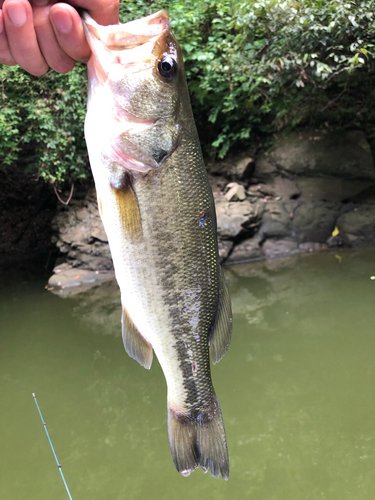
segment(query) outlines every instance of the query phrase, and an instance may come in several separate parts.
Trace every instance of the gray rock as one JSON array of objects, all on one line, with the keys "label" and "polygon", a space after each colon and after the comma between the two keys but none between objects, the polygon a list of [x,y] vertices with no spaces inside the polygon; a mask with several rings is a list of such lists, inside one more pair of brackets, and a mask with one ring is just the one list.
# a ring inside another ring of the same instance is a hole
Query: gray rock
[{"label": "gray rock", "polygon": [[325,250],[327,250],[327,245],[325,244],[314,242],[307,242],[299,244],[298,248],[299,252],[304,253],[310,253]]},{"label": "gray rock", "polygon": [[106,234],[98,212],[96,198],[94,190],[90,190],[84,200],[76,200],[67,207],[63,207],[57,216],[53,219],[53,228],[57,234],[55,237],[56,245],[60,250],[61,253],[66,254],[67,260],[69,264],[77,268],[82,268],[93,271],[102,270],[109,270],[113,269],[113,265]]},{"label": "gray rock", "polygon": [[293,212],[298,203],[294,201],[289,202],[271,201],[265,204],[264,212],[260,232],[265,238],[280,238],[289,236],[292,232],[292,224]]},{"label": "gray rock", "polygon": [[225,199],[228,201],[242,201],[246,199],[246,193],[245,188],[241,185],[237,183],[234,182],[230,182],[226,187],[227,192],[225,194]]},{"label": "gray rock", "polygon": [[352,246],[361,246],[375,243],[375,206],[372,204],[365,204],[354,209],[340,216],[337,221],[337,227],[339,231],[339,235],[337,237],[341,239],[343,243]]},{"label": "gray rock", "polygon": [[371,185],[366,187],[363,191],[359,192],[356,196],[354,196],[352,201],[355,203],[362,204],[375,204],[375,185]]},{"label": "gray rock", "polygon": [[[275,176],[266,184],[261,184],[257,186],[257,191],[266,195],[271,196],[275,198],[279,198],[285,201],[293,199],[297,199],[300,197],[302,192],[298,182],[281,176]],[[250,187],[250,193],[254,188]]]},{"label": "gray rock", "polygon": [[298,243],[294,241],[288,240],[269,239],[264,242],[263,247],[263,251],[267,259],[278,257],[283,257],[291,255],[298,253]]},{"label": "gray rock", "polygon": [[255,162],[253,158],[249,157],[244,157],[235,162],[230,172],[235,178],[244,181],[250,180],[255,170]]},{"label": "gray rock", "polygon": [[217,218],[218,234],[220,239],[229,239],[234,238],[241,234],[253,234],[259,226],[260,212],[259,206],[251,203],[247,200],[235,202],[227,202],[223,196],[217,196],[215,200]]},{"label": "gray rock", "polygon": [[268,176],[277,172],[281,173],[311,176],[336,176],[353,179],[375,180],[375,175],[373,159],[371,149],[363,132],[355,130],[349,131],[330,132],[306,130],[299,133],[295,132],[277,141],[268,155],[261,158],[257,163],[255,177]]},{"label": "gray rock", "polygon": [[229,254],[232,249],[233,245],[233,241],[227,240],[219,240],[218,243],[219,253],[219,257],[221,262],[227,258]]},{"label": "gray rock", "polygon": [[237,180],[245,182],[249,180],[252,176],[255,169],[255,162],[253,158],[246,156],[244,157],[228,159],[219,163],[208,164],[209,172],[213,175],[218,176],[222,176],[230,180],[235,181]]},{"label": "gray rock", "polygon": [[114,280],[114,272],[103,272],[72,268],[67,264],[62,264],[54,269],[55,274],[51,276],[48,282],[47,289],[52,292],[64,298],[84,292],[93,287],[98,286],[104,282]]},{"label": "gray rock", "polygon": [[243,241],[235,246],[232,252],[226,261],[226,263],[236,263],[254,260],[259,260],[264,258],[264,253],[262,248],[260,245],[262,239],[254,237]]},{"label": "gray rock", "polygon": [[342,202],[357,197],[360,193],[372,187],[373,183],[369,181],[363,181],[354,179],[350,180],[336,177],[312,178],[306,177],[302,178],[300,177],[295,180],[301,192],[301,199],[312,202],[317,201]]},{"label": "gray rock", "polygon": [[279,172],[270,155],[263,152],[264,153],[260,153],[259,157],[257,158],[255,170],[252,177],[252,183],[265,183],[270,181],[277,176]]},{"label": "gray rock", "polygon": [[318,203],[310,202],[311,203],[299,202],[293,213],[292,228],[291,235],[296,238],[299,242],[310,242],[325,243],[326,241],[331,235],[334,229],[336,220],[339,215],[340,209],[340,205],[331,204],[329,205],[317,202]]},{"label": "gray rock", "polygon": [[340,209],[339,205],[308,202],[298,200],[289,202],[275,201],[266,203],[260,231],[265,238],[278,238],[280,239],[289,238],[299,242],[313,242],[324,243],[330,236],[334,228]]}]

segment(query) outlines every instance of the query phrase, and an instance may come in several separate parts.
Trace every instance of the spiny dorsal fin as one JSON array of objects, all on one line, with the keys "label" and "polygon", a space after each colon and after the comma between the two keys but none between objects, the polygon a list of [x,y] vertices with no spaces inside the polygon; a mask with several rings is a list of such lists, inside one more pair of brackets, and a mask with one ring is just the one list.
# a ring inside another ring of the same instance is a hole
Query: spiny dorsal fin
[{"label": "spiny dorsal fin", "polygon": [[135,242],[143,235],[140,211],[137,197],[134,191],[130,181],[126,181],[123,186],[119,187],[112,186],[118,208],[121,218],[121,225],[125,235],[130,241]]},{"label": "spiny dorsal fin", "polygon": [[149,344],[139,332],[131,319],[125,307],[122,305],[122,336],[125,349],[129,356],[136,360],[146,369],[150,369],[153,357],[153,352],[151,344]]},{"label": "spiny dorsal fin", "polygon": [[215,323],[213,327],[209,342],[211,358],[214,364],[221,360],[228,348],[230,343],[232,332],[232,313],[230,296],[224,276],[222,274],[222,290],[217,314]]}]

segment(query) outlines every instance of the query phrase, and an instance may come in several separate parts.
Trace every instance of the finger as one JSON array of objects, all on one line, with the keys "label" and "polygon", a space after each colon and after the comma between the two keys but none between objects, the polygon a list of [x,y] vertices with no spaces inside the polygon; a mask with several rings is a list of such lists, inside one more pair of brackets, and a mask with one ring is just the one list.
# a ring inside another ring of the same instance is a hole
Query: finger
[{"label": "finger", "polygon": [[16,62],[18,64],[28,72],[36,76],[42,75],[48,70],[48,66],[39,48],[34,27],[32,10],[31,6],[27,0],[5,0],[3,6],[3,12],[5,29],[11,54]]},{"label": "finger", "polygon": [[3,13],[1,9],[0,11],[0,62],[7,65],[16,65],[16,62],[12,56],[8,45],[8,41],[6,35],[4,24]]},{"label": "finger", "polygon": [[51,24],[49,15],[50,7],[46,6],[47,7],[34,7],[34,25],[37,38],[40,49],[47,63],[51,68],[60,73],[66,73],[73,69],[75,62],[68,54],[66,54],[60,46],[57,39],[53,28]]},{"label": "finger", "polygon": [[119,20],[119,0],[71,0],[70,3],[74,6],[83,8],[88,11],[91,16],[97,23],[105,26],[113,24],[118,24]]},{"label": "finger", "polygon": [[77,11],[72,7],[66,4],[58,3],[51,7],[50,14],[50,19],[58,42],[63,51],[71,58],[77,61],[87,62],[90,56],[91,52],[85,36],[81,19]]}]

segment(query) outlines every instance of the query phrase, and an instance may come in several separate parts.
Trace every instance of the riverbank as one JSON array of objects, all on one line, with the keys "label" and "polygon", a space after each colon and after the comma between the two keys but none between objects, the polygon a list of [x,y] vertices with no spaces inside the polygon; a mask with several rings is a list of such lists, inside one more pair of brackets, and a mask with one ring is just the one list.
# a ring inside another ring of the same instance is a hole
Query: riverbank
[{"label": "riverbank", "polygon": [[[339,131],[324,129],[305,129],[286,136],[274,137],[274,146],[268,151],[254,149],[240,156],[229,158],[221,162],[209,162],[207,168],[214,195],[217,214],[220,260],[227,264],[324,251],[333,247],[357,247],[375,244],[375,180],[374,157],[375,139],[357,130]],[[113,268],[107,238],[98,213],[95,190],[91,182],[77,187],[68,206],[58,203],[54,190],[41,181],[23,178],[21,169],[14,169],[11,175],[0,174],[1,187],[0,200],[0,230],[2,237],[0,256],[2,266],[14,265],[35,259],[47,269],[67,272],[67,280],[71,279],[75,269],[100,273],[111,272]],[[69,192],[60,194],[65,200]]]},{"label": "riverbank", "polygon": [[[217,216],[220,261],[228,264],[323,251],[333,247],[358,247],[375,244],[375,175],[372,144],[361,131],[336,132],[328,129],[312,130],[306,129],[275,140],[274,146],[269,152],[259,151],[252,156],[244,155],[221,162],[208,163],[207,167],[214,195]],[[93,271],[111,271],[113,267],[106,235],[98,213],[95,191],[93,186],[82,199],[73,199],[68,207],[60,206],[58,215],[53,220],[54,241],[61,254],[57,268],[61,272],[62,261],[66,272],[75,268]]]}]

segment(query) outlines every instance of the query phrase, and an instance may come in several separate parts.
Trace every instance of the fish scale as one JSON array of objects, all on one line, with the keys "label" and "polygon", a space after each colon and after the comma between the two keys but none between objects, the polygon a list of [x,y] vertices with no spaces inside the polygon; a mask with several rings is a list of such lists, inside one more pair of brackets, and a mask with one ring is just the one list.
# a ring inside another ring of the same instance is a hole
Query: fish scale
[{"label": "fish scale", "polygon": [[85,134],[103,222],[108,238],[117,280],[121,289],[123,338],[126,351],[144,367],[151,368],[153,351],[158,358],[166,379],[168,390],[168,431],[173,460],[178,471],[185,477],[199,466],[205,471],[228,480],[229,464],[225,433],[220,407],[211,381],[210,354],[214,363],[220,360],[228,348],[232,329],[230,300],[218,256],[215,208],[191,109],[185,78],[181,50],[171,32],[167,12],[161,11],[154,15],[122,25],[107,27],[98,26],[86,12],[83,16],[85,31],[92,53],[88,66],[89,80],[88,111],[85,124]]}]

